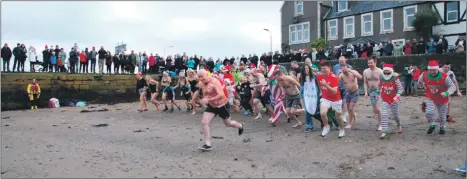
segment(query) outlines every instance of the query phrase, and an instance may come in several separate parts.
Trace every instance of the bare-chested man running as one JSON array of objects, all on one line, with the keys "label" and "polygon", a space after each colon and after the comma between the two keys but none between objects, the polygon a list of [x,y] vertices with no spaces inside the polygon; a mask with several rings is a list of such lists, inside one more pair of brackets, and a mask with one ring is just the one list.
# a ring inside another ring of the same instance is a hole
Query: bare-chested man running
[{"label": "bare-chested man running", "polygon": [[250,73],[252,77],[256,79],[257,84],[251,85],[250,86],[255,89],[256,95],[253,101],[253,105],[254,111],[259,114],[258,115],[255,119],[263,118],[262,117],[261,111],[257,105],[261,102],[263,106],[267,108],[270,113],[274,112],[273,111],[273,110],[270,104],[271,104],[271,95],[270,90],[265,79],[265,77],[263,73],[264,72],[259,69],[255,68],[256,69],[252,69]]},{"label": "bare-chested man running", "polygon": [[338,77],[339,77],[339,81],[343,81],[344,84],[345,94],[343,98],[343,102],[346,106],[348,110],[349,118],[347,122],[347,126],[344,128],[351,128],[356,119],[355,107],[359,96],[360,95],[358,86],[358,82],[357,79],[362,79],[362,75],[361,75],[355,70],[353,70],[349,69],[347,64],[345,64],[341,66],[342,70],[339,74]]},{"label": "bare-chested man running", "polygon": [[378,130],[380,131],[382,130],[381,121],[380,105],[379,101],[380,91],[379,92],[380,79],[383,73],[382,69],[376,67],[376,59],[373,55],[368,61],[368,64],[369,68],[365,69],[363,73],[364,87],[365,97],[370,97],[370,99],[373,110],[377,117],[378,125]]},{"label": "bare-chested man running", "polygon": [[226,106],[228,102],[223,89],[222,85],[219,80],[213,77],[209,77],[206,70],[203,69],[198,72],[198,78],[202,88],[203,93],[203,97],[201,101],[202,105],[207,105],[202,117],[202,125],[204,137],[205,144],[198,148],[205,151],[211,150],[211,138],[209,126],[211,121],[215,116],[219,116],[223,119],[224,123],[227,127],[238,128],[238,134],[242,136],[244,124],[232,120],[228,109]]},{"label": "bare-chested man running", "polygon": [[291,119],[295,119],[298,123],[293,126],[295,128],[299,127],[303,125],[301,121],[295,116],[298,107],[300,106],[300,100],[299,91],[300,85],[295,78],[292,77],[284,74],[287,73],[281,70],[279,70],[274,73],[279,85],[282,89],[284,91],[286,102],[286,111],[288,115]]}]

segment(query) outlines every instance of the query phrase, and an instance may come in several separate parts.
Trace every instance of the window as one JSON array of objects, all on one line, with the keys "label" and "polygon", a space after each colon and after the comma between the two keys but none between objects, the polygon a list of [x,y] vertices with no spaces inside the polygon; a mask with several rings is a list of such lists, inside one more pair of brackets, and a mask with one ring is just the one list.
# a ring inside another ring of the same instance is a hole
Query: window
[{"label": "window", "polygon": [[303,15],[303,1],[295,1],[295,16],[299,15]]},{"label": "window", "polygon": [[354,25],[355,21],[354,20],[354,16],[350,16],[352,17],[346,17],[343,19],[344,23],[344,38],[351,38],[355,37],[354,31],[355,29],[354,30]]},{"label": "window", "polygon": [[310,28],[309,22],[304,22],[306,23],[294,24],[290,25],[289,27],[290,31],[289,38],[289,44],[295,44],[306,43],[310,42],[310,40],[309,35],[310,37],[309,31],[310,33],[309,26]]},{"label": "window", "polygon": [[347,1],[337,1],[338,5],[338,12],[345,11],[347,10]]},{"label": "window", "polygon": [[296,26],[292,25],[290,27],[290,38],[289,39],[290,43],[292,43],[296,41],[296,32],[295,27]]},{"label": "window", "polygon": [[373,14],[371,13],[367,13],[369,14],[362,14],[361,16],[362,28],[361,26],[362,32],[362,36],[369,36],[373,35]]},{"label": "window", "polygon": [[391,8],[390,10],[380,11],[380,25],[381,33],[389,33],[393,32],[393,11]]},{"label": "window", "polygon": [[334,20],[329,20],[328,23],[328,34],[329,40],[334,40],[338,38],[338,34],[337,27],[338,29],[337,19],[332,19]]},{"label": "window", "polygon": [[446,22],[454,22],[458,20],[459,15],[459,11],[458,2],[447,2],[446,5]]},{"label": "window", "polygon": [[414,28],[412,25],[413,20],[414,22],[416,11],[417,13],[417,6],[415,5],[413,6],[407,6],[403,8],[404,12],[404,30],[406,31],[415,29]]},{"label": "window", "polygon": [[303,23],[303,39],[304,41],[308,41],[310,40],[309,37],[309,23],[305,23],[304,25]]}]

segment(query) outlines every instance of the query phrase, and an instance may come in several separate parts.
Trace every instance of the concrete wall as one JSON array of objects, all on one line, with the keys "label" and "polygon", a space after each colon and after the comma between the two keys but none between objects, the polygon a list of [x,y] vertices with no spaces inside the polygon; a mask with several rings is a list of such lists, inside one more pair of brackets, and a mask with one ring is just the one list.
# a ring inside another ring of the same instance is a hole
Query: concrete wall
[{"label": "concrete wall", "polygon": [[20,109],[24,109],[28,108],[28,101],[26,89],[28,84],[35,78],[38,82],[41,88],[42,93],[40,97],[40,107],[47,107],[49,98],[55,98],[59,99],[61,104],[66,104],[70,99],[81,100],[93,103],[112,103],[136,101],[137,100],[136,85],[136,79],[135,75],[104,75],[78,74],[50,73],[2,73],[1,76],[1,99],[2,110]]}]

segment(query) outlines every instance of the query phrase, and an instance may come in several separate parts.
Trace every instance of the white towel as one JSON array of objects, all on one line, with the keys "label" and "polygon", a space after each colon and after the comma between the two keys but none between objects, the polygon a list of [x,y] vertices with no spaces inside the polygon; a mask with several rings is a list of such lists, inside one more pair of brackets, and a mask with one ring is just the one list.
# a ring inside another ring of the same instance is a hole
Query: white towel
[{"label": "white towel", "polygon": [[307,75],[306,80],[304,83],[303,92],[304,102],[305,108],[307,112],[313,115],[316,113],[318,100],[318,92],[315,80],[315,78],[312,78],[311,81],[309,75],[308,77]]}]

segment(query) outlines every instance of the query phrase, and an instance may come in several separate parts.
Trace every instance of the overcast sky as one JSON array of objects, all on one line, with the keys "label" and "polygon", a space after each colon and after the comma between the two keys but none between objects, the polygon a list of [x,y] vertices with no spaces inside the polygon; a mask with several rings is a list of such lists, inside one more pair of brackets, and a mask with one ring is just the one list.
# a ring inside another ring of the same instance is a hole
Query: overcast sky
[{"label": "overcast sky", "polygon": [[27,1],[17,2],[1,2],[1,26],[2,44],[7,43],[12,47],[18,42],[23,43],[28,47],[32,44],[39,52],[43,50],[45,45],[58,45],[68,51],[76,42],[80,48],[96,46],[96,48],[103,46],[114,54],[114,49],[118,42],[122,41],[127,44],[128,50],[153,52],[163,56],[165,46],[175,46],[166,50],[166,55],[176,53],[185,52],[189,55],[199,54],[197,55],[218,57],[247,55],[251,53],[262,53],[270,50],[269,33],[262,29],[267,28],[272,29],[273,51],[280,49],[280,13],[281,1],[233,2],[217,1],[195,2],[112,2],[108,1],[92,2],[79,2],[75,1],[65,2],[42,1],[38,2]]}]

